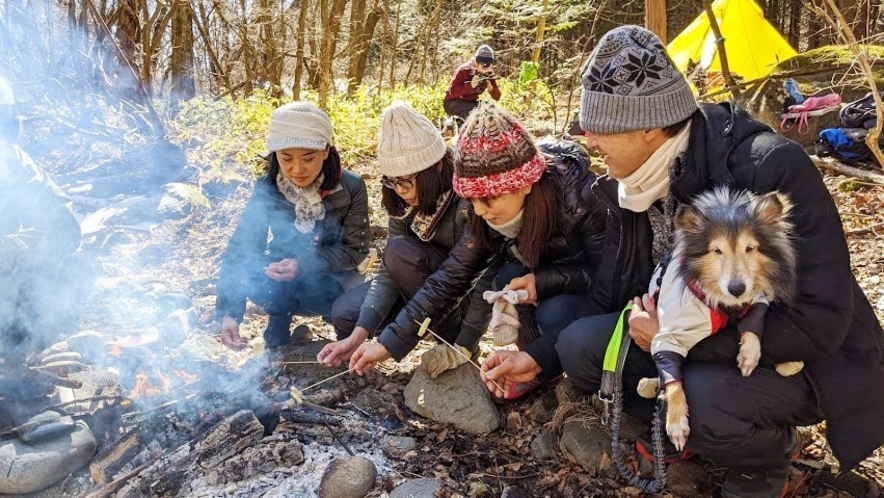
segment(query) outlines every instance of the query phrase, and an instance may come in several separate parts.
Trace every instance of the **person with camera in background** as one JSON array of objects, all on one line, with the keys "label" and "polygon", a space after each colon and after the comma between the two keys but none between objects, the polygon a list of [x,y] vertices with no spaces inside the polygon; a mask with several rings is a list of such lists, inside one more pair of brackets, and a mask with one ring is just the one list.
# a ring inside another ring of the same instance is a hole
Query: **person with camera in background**
[{"label": "person with camera in background", "polygon": [[446,114],[465,120],[471,111],[478,105],[480,96],[487,90],[495,101],[499,101],[501,97],[501,92],[498,86],[494,69],[495,58],[493,49],[487,45],[481,45],[477,50],[473,58],[468,61],[457,69],[444,99],[443,106]]}]

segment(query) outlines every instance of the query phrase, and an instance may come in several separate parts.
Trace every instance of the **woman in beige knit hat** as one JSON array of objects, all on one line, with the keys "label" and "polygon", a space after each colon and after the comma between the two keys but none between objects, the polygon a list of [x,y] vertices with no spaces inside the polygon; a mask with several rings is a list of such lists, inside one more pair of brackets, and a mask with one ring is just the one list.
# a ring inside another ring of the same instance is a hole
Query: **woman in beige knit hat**
[{"label": "woman in beige knit hat", "polygon": [[356,268],[368,255],[370,237],[366,186],[360,177],[342,169],[339,155],[332,141],[332,124],[327,114],[311,103],[295,102],[278,107],[271,115],[267,147],[268,173],[257,180],[253,192],[222,259],[216,304],[216,317],[221,323],[222,342],[235,350],[246,346],[239,334],[239,324],[243,319],[247,297],[270,315],[264,333],[265,345],[270,351],[291,341],[290,327],[293,315],[330,317],[333,300],[364,280]]},{"label": "woman in beige knit hat", "polygon": [[[392,321],[409,299],[446,258],[464,230],[468,205],[457,197],[452,188],[453,166],[452,153],[431,121],[403,103],[395,103],[384,112],[378,149],[378,161],[381,173],[383,204],[389,216],[388,233],[383,265],[373,280],[351,290],[339,298],[333,307],[332,318],[339,340],[328,344],[316,358],[323,366],[336,367],[349,360],[353,352],[384,326]],[[477,350],[479,340],[489,324],[490,305],[480,297],[489,287],[490,274],[475,286],[474,291],[436,325],[433,330],[461,349],[467,358]],[[443,344],[423,354],[422,365],[433,377],[464,362],[463,358]]]}]

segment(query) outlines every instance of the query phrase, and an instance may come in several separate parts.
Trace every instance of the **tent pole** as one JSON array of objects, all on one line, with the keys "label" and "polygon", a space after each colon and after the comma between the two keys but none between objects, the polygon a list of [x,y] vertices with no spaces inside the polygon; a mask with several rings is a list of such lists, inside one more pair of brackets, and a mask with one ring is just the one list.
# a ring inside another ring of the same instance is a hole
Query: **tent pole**
[{"label": "tent pole", "polygon": [[704,8],[706,13],[713,33],[716,38],[716,42],[722,73],[726,86],[730,91],[733,98],[739,97],[740,93],[739,88],[734,82],[729,70],[725,46],[725,40],[722,36],[718,23],[713,12],[711,0],[704,0]]}]

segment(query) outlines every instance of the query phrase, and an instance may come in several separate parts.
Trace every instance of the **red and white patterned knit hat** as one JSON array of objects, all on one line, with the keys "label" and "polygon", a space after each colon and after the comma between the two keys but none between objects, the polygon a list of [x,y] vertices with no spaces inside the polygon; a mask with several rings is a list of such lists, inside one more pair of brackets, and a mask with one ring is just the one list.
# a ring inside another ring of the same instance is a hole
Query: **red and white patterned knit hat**
[{"label": "red and white patterned knit hat", "polygon": [[459,132],[456,154],[453,186],[456,193],[461,197],[467,199],[495,197],[516,191],[539,181],[545,170],[546,163],[536,146],[533,138],[515,119],[508,111],[492,103],[482,102],[470,114]]}]

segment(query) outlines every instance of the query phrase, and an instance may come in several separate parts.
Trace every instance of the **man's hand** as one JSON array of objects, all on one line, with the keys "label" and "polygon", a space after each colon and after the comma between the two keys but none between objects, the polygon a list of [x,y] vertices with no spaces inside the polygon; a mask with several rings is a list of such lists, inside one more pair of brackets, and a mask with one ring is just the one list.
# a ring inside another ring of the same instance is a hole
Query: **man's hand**
[{"label": "man's hand", "polygon": [[391,358],[391,354],[382,344],[376,343],[363,343],[352,355],[349,364],[349,369],[354,371],[361,376],[367,371],[375,367],[376,364]]},{"label": "man's hand", "polygon": [[472,79],[470,83],[471,87],[474,88],[478,87],[481,81],[481,77],[479,73],[475,71]]},{"label": "man's hand", "polygon": [[291,258],[287,258],[278,262],[272,263],[265,267],[264,270],[266,276],[278,282],[286,282],[294,280],[298,276],[299,265],[297,259]]},{"label": "man's hand", "polygon": [[533,304],[537,304],[537,296],[535,275],[531,273],[526,274],[526,275],[512,279],[506,287],[509,290],[524,290],[528,292],[528,298],[520,302],[522,303]]},{"label": "man's hand", "polygon": [[659,330],[659,325],[656,307],[647,293],[642,298],[636,297],[633,302],[633,307],[628,318],[629,330],[629,334],[638,347],[646,352],[650,352],[652,340]]},{"label": "man's hand", "polygon": [[[519,383],[529,382],[535,379],[542,370],[535,360],[528,353],[521,351],[515,351],[497,350],[481,364],[481,377],[490,391],[499,398],[505,398],[515,385]],[[502,391],[491,381],[496,381],[504,390]]]},{"label": "man's hand", "polygon": [[233,317],[227,316],[223,316],[221,324],[221,340],[224,345],[234,350],[240,350],[246,347],[247,345],[246,341],[239,336],[239,325]]},{"label": "man's hand", "polygon": [[350,336],[344,339],[327,344],[317,355],[317,360],[322,367],[338,367],[345,361],[349,360],[356,349],[365,342],[369,334],[368,330],[362,327],[357,326],[353,331]]}]

